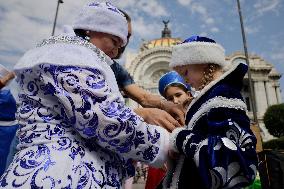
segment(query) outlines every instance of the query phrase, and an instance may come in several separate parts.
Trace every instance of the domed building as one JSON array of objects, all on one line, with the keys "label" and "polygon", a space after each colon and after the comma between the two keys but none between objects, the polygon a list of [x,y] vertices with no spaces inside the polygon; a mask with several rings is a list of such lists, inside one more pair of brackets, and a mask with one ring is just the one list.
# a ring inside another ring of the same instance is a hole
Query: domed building
[{"label": "domed building", "polygon": [[[158,82],[160,77],[171,70],[169,66],[172,50],[172,46],[181,42],[181,38],[174,38],[171,36],[171,32],[168,26],[169,21],[163,21],[165,26],[164,27],[161,38],[155,39],[142,44],[138,53],[133,54],[127,53],[125,67],[131,75],[136,83],[143,88],[153,93],[159,94],[158,91]],[[280,79],[282,75],[277,72],[273,65],[256,55],[250,55],[249,58],[256,105],[257,115],[263,141],[269,140],[273,138],[268,132],[263,123],[263,116],[268,106],[281,103],[282,101],[281,96],[279,79]],[[242,93],[245,101],[248,107],[248,114],[250,118],[253,118],[251,101],[249,93],[249,84],[247,74],[244,80],[244,85]],[[240,52],[236,52],[226,57],[226,60],[232,62],[232,63],[245,62],[245,55]],[[139,106],[137,103],[129,99],[126,100],[128,105],[134,108]]]}]

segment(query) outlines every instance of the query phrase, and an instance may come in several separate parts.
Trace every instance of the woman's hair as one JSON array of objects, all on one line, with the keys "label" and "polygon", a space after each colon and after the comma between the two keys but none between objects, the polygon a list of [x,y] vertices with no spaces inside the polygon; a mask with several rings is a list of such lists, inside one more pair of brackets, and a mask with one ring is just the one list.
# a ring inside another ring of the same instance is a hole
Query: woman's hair
[{"label": "woman's hair", "polygon": [[74,29],[74,31],[76,35],[77,36],[78,36],[84,39],[87,37],[86,32],[86,30],[80,29]]},{"label": "woman's hair", "polygon": [[131,19],[129,15],[124,11],[120,9],[117,9],[121,12],[122,12],[125,17],[127,21],[127,22],[131,22]]},{"label": "woman's hair", "polygon": [[213,77],[215,72],[219,70],[222,70],[220,65],[214,64],[208,64],[208,65],[205,69],[203,73],[202,85],[200,86],[198,90],[201,90],[202,89],[212,81],[213,81]]}]

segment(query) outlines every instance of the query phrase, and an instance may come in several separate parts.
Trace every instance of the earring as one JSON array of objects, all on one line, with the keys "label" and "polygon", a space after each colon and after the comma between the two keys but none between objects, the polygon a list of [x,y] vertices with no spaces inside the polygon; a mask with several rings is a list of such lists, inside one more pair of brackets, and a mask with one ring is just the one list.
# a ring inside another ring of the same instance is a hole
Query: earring
[{"label": "earring", "polygon": [[86,41],[87,39],[88,43],[90,41],[90,37],[88,36],[90,33],[91,32],[87,30],[86,32],[86,36],[84,37]]},{"label": "earring", "polygon": [[89,36],[85,36],[85,40],[90,41],[90,37]]}]

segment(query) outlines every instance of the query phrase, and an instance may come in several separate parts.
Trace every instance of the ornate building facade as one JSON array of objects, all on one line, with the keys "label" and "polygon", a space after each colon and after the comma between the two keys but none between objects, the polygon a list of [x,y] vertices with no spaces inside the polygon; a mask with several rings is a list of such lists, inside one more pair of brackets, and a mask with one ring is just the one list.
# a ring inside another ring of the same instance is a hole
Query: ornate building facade
[{"label": "ornate building facade", "polygon": [[[134,54],[127,53],[125,67],[129,72],[137,84],[143,88],[153,93],[159,94],[158,91],[158,82],[160,77],[165,73],[170,71],[169,64],[173,45],[181,42],[181,38],[175,38],[171,37],[171,32],[167,26],[168,22],[164,22],[165,26],[164,30],[162,32],[162,37],[143,43],[138,53]],[[281,76],[271,64],[256,55],[250,55],[249,57],[252,80],[255,97],[257,116],[263,141],[267,141],[273,138],[268,132],[263,123],[263,118],[266,108],[272,105],[282,103],[279,80]],[[247,74],[244,81],[244,85],[242,93],[245,101],[248,107],[248,115],[253,118],[251,101],[249,93],[249,84]],[[236,52],[226,57],[226,60],[233,63],[245,62],[245,55],[240,52]],[[131,100],[127,99],[127,104],[134,108],[139,106],[137,103]]]}]

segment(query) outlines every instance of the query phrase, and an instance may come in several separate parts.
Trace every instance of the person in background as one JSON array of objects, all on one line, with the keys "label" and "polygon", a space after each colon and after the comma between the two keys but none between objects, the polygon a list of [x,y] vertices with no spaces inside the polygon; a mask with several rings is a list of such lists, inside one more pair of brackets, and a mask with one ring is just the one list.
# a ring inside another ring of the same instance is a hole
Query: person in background
[{"label": "person in background", "polygon": [[5,86],[15,77],[15,73],[7,71],[2,65],[0,68],[0,103],[0,176],[3,174],[6,168],[10,163],[13,157],[13,156],[15,149],[15,145],[17,145],[12,142],[17,140],[15,135],[18,128],[18,124],[16,120],[15,121],[16,106],[16,102],[14,98],[9,89],[4,89]]},{"label": "person in background", "polygon": [[175,129],[170,135],[170,151],[180,154],[176,165],[171,165],[163,183],[163,188],[177,188],[182,189],[199,188],[197,189],[241,188],[249,185],[255,179],[257,167],[256,143],[256,139],[250,128],[250,120],[246,113],[247,109],[241,93],[243,79],[249,67],[243,63],[231,65],[225,61],[225,53],[223,47],[210,38],[199,36],[192,36],[180,44],[174,46],[170,66],[182,76],[187,83],[200,92],[191,102],[188,107],[186,113],[186,127]]},{"label": "person in background", "polygon": [[[170,131],[177,127],[179,127],[184,124],[184,114],[181,108],[181,106],[177,106],[169,102],[164,100],[157,95],[155,95],[147,91],[140,87],[136,84],[131,76],[125,68],[115,60],[120,58],[124,52],[127,46],[132,35],[131,17],[124,11],[120,10],[124,15],[128,23],[128,27],[127,44],[119,49],[117,56],[113,58],[113,64],[110,65],[114,73],[120,90],[128,97],[135,101],[143,107],[135,110],[139,115],[143,117],[146,122],[153,124],[160,125],[166,128]],[[126,180],[124,188],[127,189],[132,189],[133,178],[128,178],[130,179]],[[177,118],[176,121],[173,117]]]},{"label": "person in background", "polygon": [[[159,92],[166,100],[174,103],[175,104],[179,104],[183,106],[185,111],[187,105],[192,100],[191,89],[190,85],[186,83],[182,77],[176,72],[172,71],[165,74],[160,78],[159,83]],[[149,166],[148,170],[148,174],[145,189],[156,189],[158,185],[159,185],[166,174],[167,170],[166,165],[162,168],[157,168]]]}]

